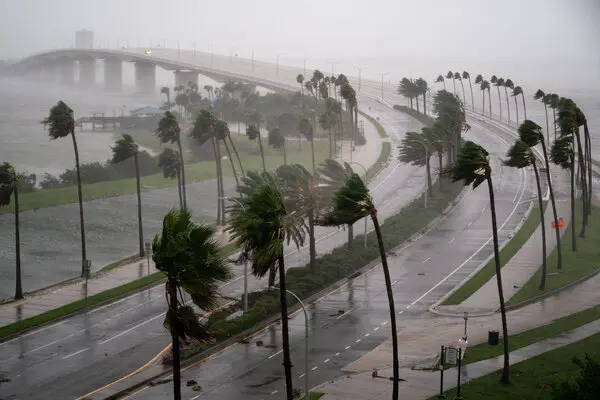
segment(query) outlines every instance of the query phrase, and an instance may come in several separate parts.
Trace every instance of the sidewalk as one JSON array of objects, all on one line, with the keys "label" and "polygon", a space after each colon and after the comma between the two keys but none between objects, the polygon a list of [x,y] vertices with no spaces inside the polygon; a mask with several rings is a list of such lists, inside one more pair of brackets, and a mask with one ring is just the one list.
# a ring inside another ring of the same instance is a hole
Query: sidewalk
[{"label": "sidewalk", "polygon": [[[507,313],[509,334],[513,335],[551,322],[556,319],[600,304],[600,293],[597,289],[600,284],[600,274],[579,285],[566,290],[556,295]],[[409,368],[413,365],[435,358],[441,345],[457,345],[459,339],[464,333],[463,320],[455,317],[444,317],[428,313],[419,318],[410,326],[399,333],[400,368]],[[327,399],[388,399],[391,386],[390,380],[372,380],[371,375],[374,368],[379,369],[381,375],[391,376],[388,370],[392,364],[391,338],[387,341],[357,360],[344,367],[342,371],[361,375],[330,382],[319,387],[318,391],[328,394]],[[468,336],[470,345],[487,341],[488,330],[501,330],[500,314],[494,314],[489,316],[468,318]],[[408,381],[401,384],[403,399],[424,398],[419,378],[426,373],[408,370],[401,370],[401,376]],[[426,386],[430,386],[431,382],[427,381]],[[425,397],[436,394],[432,392]],[[518,361],[514,356],[513,361]]]},{"label": "sidewalk", "polygon": [[[390,399],[392,389],[390,381],[386,382],[382,379],[374,379],[369,372],[340,379],[327,387],[327,393],[322,400],[385,399]],[[596,334],[600,331],[600,320],[596,320],[559,336],[541,341],[514,351],[510,352],[510,365],[533,358],[543,353],[580,341]],[[410,400],[425,399],[439,394],[440,372],[422,371],[407,369],[400,369],[400,376],[406,382],[400,382],[399,387],[402,399]],[[503,355],[466,365],[461,368],[461,385],[475,379],[492,373],[501,370],[503,366]],[[444,370],[444,391],[457,387],[458,371],[456,367]],[[391,369],[378,371],[380,376],[388,377],[392,375]],[[348,391],[346,387],[352,387],[352,392]]]}]

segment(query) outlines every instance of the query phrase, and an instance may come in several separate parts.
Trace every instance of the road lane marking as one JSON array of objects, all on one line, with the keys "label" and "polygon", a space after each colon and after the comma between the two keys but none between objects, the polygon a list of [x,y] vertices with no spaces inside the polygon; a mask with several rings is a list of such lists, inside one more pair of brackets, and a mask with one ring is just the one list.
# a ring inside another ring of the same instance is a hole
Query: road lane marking
[{"label": "road lane marking", "polygon": [[70,354],[62,358],[62,360],[64,360],[72,357],[85,351],[89,349],[89,347],[87,347],[83,349],[76,352]]},{"label": "road lane marking", "polygon": [[369,337],[370,335],[370,333],[368,333],[364,334],[365,337]]},{"label": "road lane marking", "polygon": [[382,326],[386,325],[388,322],[389,321],[385,321],[381,323]]},{"label": "road lane marking", "polygon": [[471,221],[467,224],[467,228],[471,227],[471,226],[473,223],[473,221]]},{"label": "road lane marking", "polygon": [[273,395],[279,392],[277,391],[279,390],[273,390],[275,391],[271,392],[271,395]]},{"label": "road lane marking", "polygon": [[449,243],[453,243],[455,240],[454,236],[453,239],[452,237],[449,241]]},{"label": "road lane marking", "polygon": [[156,319],[163,316],[164,314],[165,313],[161,313],[161,314],[147,320],[128,329],[110,338],[99,343],[101,345],[102,345],[120,337]]},{"label": "road lane marking", "polygon": [[319,368],[317,367],[319,366],[315,366],[310,370],[314,371]]},{"label": "road lane marking", "polygon": [[331,359],[327,359],[322,362],[326,363],[330,361],[330,360]]},{"label": "road lane marking", "polygon": [[425,263],[429,261],[430,259],[431,261],[431,257],[430,257],[426,258],[426,259],[421,262],[424,263]]},{"label": "road lane marking", "polygon": [[373,327],[373,331],[378,331],[379,329],[379,327],[375,327],[374,329]]},{"label": "road lane marking", "polygon": [[405,311],[403,310],[402,310],[397,313],[400,314],[401,314]]},{"label": "road lane marking", "polygon": [[353,310],[348,310],[346,311],[342,314],[336,317],[336,319],[339,319],[343,317],[352,311]]},{"label": "road lane marking", "polygon": [[303,373],[301,375],[300,374],[298,378],[302,378],[306,375]]},{"label": "road lane marking", "polygon": [[350,349],[351,346],[346,346],[345,349],[346,350]]},{"label": "road lane marking", "polygon": [[361,342],[361,339],[360,338],[356,340],[355,343],[357,343]]},{"label": "road lane marking", "polygon": [[268,357],[270,359],[271,359],[281,353],[282,353],[283,350],[279,350],[279,351],[275,353]]},{"label": "road lane marking", "polygon": [[335,352],[335,356],[339,356],[340,354],[338,351],[336,354]]}]

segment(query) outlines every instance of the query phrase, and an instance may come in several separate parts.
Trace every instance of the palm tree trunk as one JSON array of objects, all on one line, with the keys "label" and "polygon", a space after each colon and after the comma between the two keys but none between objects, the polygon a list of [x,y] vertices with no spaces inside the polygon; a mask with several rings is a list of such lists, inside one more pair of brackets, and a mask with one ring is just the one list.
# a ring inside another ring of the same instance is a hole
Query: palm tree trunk
[{"label": "palm tree trunk", "polygon": [[179,154],[181,167],[181,181],[182,191],[183,205],[183,209],[187,209],[186,185],[185,174],[184,156],[182,151],[182,147],[180,138],[178,138],[176,142],[178,147]]},{"label": "palm tree trunk", "polygon": [[226,223],[225,206],[224,187],[224,183],[222,165],[222,161],[220,149],[220,144],[219,140],[215,139],[216,150],[217,156],[217,171],[219,179],[220,185],[219,192],[219,196],[221,215],[221,221],[223,225]]},{"label": "palm tree trunk", "polygon": [[545,115],[546,121],[546,139],[548,143],[550,143],[549,132],[549,123],[547,106],[543,103],[541,104],[544,104]]},{"label": "palm tree trunk", "polygon": [[501,100],[501,96],[499,86],[497,86],[498,97],[499,101],[499,105],[500,121],[502,121],[502,108],[501,104],[502,104]]},{"label": "palm tree trunk", "polygon": [[504,362],[501,380],[503,384],[509,384],[509,357],[508,334],[506,315],[502,282],[498,238],[498,231],[496,218],[495,201],[492,179],[490,175],[488,175],[487,180],[490,200],[490,204],[492,221],[493,241],[495,265],[496,274],[499,298],[501,315],[503,334]]},{"label": "palm tree trunk", "polygon": [[526,105],[525,100],[524,93],[521,93],[522,97],[522,99],[524,110],[524,119],[527,120],[527,116]]},{"label": "palm tree trunk", "polygon": [[234,160],[233,159],[228,145],[226,139],[223,141],[232,169],[233,173],[236,183],[236,187],[238,187],[240,186],[238,177],[237,172],[235,166]]},{"label": "palm tree trunk", "polygon": [[311,148],[312,166],[312,173],[315,174],[316,172],[316,163],[315,159],[314,140],[314,134],[313,132],[313,136],[310,140]]},{"label": "palm tree trunk", "polygon": [[382,267],[384,275],[389,306],[392,339],[393,361],[393,384],[392,399],[397,400],[399,393],[399,365],[398,342],[395,307],[390,274],[381,231],[377,216],[377,210],[372,210],[371,216],[378,241],[378,246],[382,263]]},{"label": "palm tree trunk", "polygon": [[213,152],[215,159],[216,170],[217,180],[217,216],[216,225],[219,226],[222,224],[221,215],[222,217],[221,206],[221,183],[219,171],[219,159],[217,151],[217,147],[215,138],[213,137],[211,140],[213,148]]},{"label": "palm tree trunk", "polygon": [[490,118],[492,118],[492,114],[491,99],[491,92],[489,88],[488,91],[488,100],[489,112]]},{"label": "palm tree trunk", "polygon": [[552,183],[548,157],[546,145],[542,135],[540,142],[542,146],[543,151],[546,170],[546,175],[551,203],[553,212],[554,225],[557,227],[555,230],[556,240],[557,256],[557,269],[562,269],[562,254],[561,241],[560,230],[558,229],[558,217],[557,213],[556,204]]},{"label": "palm tree trunk", "polygon": [[315,236],[314,209],[310,207],[308,214],[309,239],[309,248],[310,266],[311,272],[316,273],[316,243]]},{"label": "palm tree trunk", "polygon": [[587,176],[583,150],[581,144],[579,132],[575,134],[578,150],[578,154],[577,158],[579,167],[581,171],[580,178],[582,193],[582,221],[581,228],[579,236],[583,238],[585,235],[585,229],[587,225],[587,210],[588,206],[587,201],[588,201],[587,188]]},{"label": "palm tree trunk", "polygon": [[282,150],[284,162],[284,165],[286,165],[288,164],[287,159],[286,142],[286,141],[285,137],[282,137]]},{"label": "palm tree trunk", "polygon": [[353,229],[353,225],[347,225],[348,231],[348,249],[351,250],[353,249],[353,242],[354,238]]},{"label": "palm tree trunk", "polygon": [[508,93],[507,88],[508,87],[504,86],[505,91],[505,95],[507,103],[508,122],[510,126],[511,115],[510,114],[510,105]]},{"label": "palm tree trunk", "polygon": [[136,173],[136,189],[137,193],[138,223],[139,248],[139,253],[140,257],[144,257],[145,253],[144,246],[143,225],[142,218],[141,188],[141,187],[138,156],[137,151],[134,155],[134,162]]},{"label": "palm tree trunk", "polygon": [[287,296],[286,287],[285,270],[283,250],[278,259],[279,270],[280,290],[281,323],[282,331],[283,360],[286,386],[286,400],[293,400],[293,392],[291,370],[292,365],[291,364],[289,338],[288,325]]},{"label": "palm tree trunk", "polygon": [[540,211],[540,221],[542,237],[542,273],[541,282],[539,288],[542,291],[545,287],[547,271],[546,240],[545,226],[544,209],[543,205],[541,187],[540,183],[539,174],[536,161],[534,159],[533,165],[536,181],[538,197],[538,204]]},{"label": "palm tree trunk", "polygon": [[413,110],[413,98],[411,97],[409,97],[409,102],[411,110]]},{"label": "palm tree trunk", "polygon": [[15,299],[17,300],[23,298],[22,279],[21,263],[20,238],[20,223],[19,219],[20,215],[20,210],[18,188],[18,183],[14,189],[14,195],[15,231],[15,240],[16,272],[16,276]]},{"label": "palm tree trunk", "polygon": [[591,145],[591,139],[588,128],[587,121],[584,121],[584,137],[586,145],[587,164],[588,166],[587,172],[588,174],[588,205],[589,203],[588,211],[588,215],[591,214],[592,206],[591,208],[593,191],[592,184],[592,168]]},{"label": "palm tree trunk", "polygon": [[177,186],[179,201],[180,210],[181,208],[183,211],[183,202],[181,184],[181,176],[179,170],[176,172]]},{"label": "palm tree trunk", "polygon": [[516,114],[516,120],[518,126],[519,124],[519,120],[518,105],[516,95],[514,98]]},{"label": "palm tree trunk", "polygon": [[82,187],[79,156],[78,147],[76,139],[74,129],[71,134],[73,144],[76,167],[77,181],[77,186],[79,207],[80,227],[81,249],[82,262],[81,265],[81,276],[84,277],[85,271],[84,263],[87,258],[86,253],[86,243],[85,230],[84,219],[83,204]]},{"label": "palm tree trunk", "polygon": [[260,132],[260,128],[259,127],[259,131],[258,140],[261,157],[263,169],[264,172],[266,172],[266,167],[264,153],[262,142],[262,140]]},{"label": "palm tree trunk", "polygon": [[571,198],[571,223],[570,221],[571,226],[572,246],[572,251],[577,251],[576,241],[575,224],[575,165],[574,158],[575,157],[571,156],[571,194],[570,192]]},{"label": "palm tree trunk", "polygon": [[[173,359],[172,363],[173,373],[173,398],[176,400],[181,400],[181,377],[179,332],[175,331],[175,327],[171,327],[172,351]],[[178,310],[177,287],[175,281],[169,280],[167,284],[167,289],[169,297],[169,311],[171,315],[172,322],[178,314]]]},{"label": "palm tree trunk", "polygon": [[332,159],[333,157],[333,140],[331,127],[329,127],[328,129],[329,151],[329,158]]},{"label": "palm tree trunk", "polygon": [[553,108],[553,112],[554,136],[554,140],[558,139],[557,138],[557,130],[556,113],[556,108]]},{"label": "palm tree trunk", "polygon": [[473,111],[475,110],[474,107],[474,99],[472,85],[470,77],[469,78],[469,83],[471,95],[472,103],[472,107]]},{"label": "palm tree trunk", "polygon": [[485,89],[482,94],[483,105],[482,106],[482,113],[484,116],[485,112]]},{"label": "palm tree trunk", "polygon": [[[417,98],[416,103],[417,113],[421,113],[420,112],[419,102]],[[412,102],[412,97],[411,99],[411,104]]]},{"label": "palm tree trunk", "polygon": [[456,79],[452,78],[453,80],[453,94],[456,95],[456,91],[455,80]]},{"label": "palm tree trunk", "polygon": [[438,163],[439,167],[438,176],[440,190],[444,189],[443,188],[442,178],[443,176],[443,155],[441,151],[439,151],[437,152],[438,158]]},{"label": "palm tree trunk", "polygon": [[426,161],[425,159],[426,164],[427,182],[427,189],[426,189],[429,193],[430,195],[432,192],[432,185],[431,168],[430,163],[429,154],[426,154]]},{"label": "palm tree trunk", "polygon": [[426,106],[426,93],[423,93],[423,111],[424,115],[427,115]]},{"label": "palm tree trunk", "polygon": [[241,170],[242,177],[245,177],[245,173],[243,167],[243,165],[240,158],[236,147],[232,139],[230,134],[227,135],[237,160],[240,167],[240,172]]}]

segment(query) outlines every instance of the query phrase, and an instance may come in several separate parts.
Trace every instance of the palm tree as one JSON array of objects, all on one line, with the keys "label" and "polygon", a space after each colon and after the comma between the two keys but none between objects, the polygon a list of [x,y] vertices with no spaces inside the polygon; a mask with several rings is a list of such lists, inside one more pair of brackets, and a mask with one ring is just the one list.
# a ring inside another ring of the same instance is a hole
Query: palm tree
[{"label": "palm tree", "polygon": [[[497,75],[493,75],[491,78],[490,83],[491,83],[497,88],[499,101],[500,119],[501,121],[502,119],[502,109],[501,105],[500,88],[501,84],[500,86],[499,79],[495,76]],[[491,98],[490,100],[490,107],[491,105]],[[491,115],[491,110],[490,112],[490,117]]]},{"label": "palm tree", "polygon": [[187,207],[186,185],[185,174],[185,165],[181,141],[181,132],[179,123],[174,114],[169,111],[167,111],[159,121],[156,133],[161,143],[175,143],[178,148],[178,154],[180,158],[180,167],[183,208]]},{"label": "palm tree", "polygon": [[507,153],[507,159],[503,163],[508,166],[521,169],[530,166],[532,166],[534,170],[536,180],[538,199],[538,205],[540,212],[540,221],[542,236],[542,275],[539,289],[542,290],[545,288],[547,270],[546,241],[544,211],[540,181],[536,158],[531,148],[523,141],[519,139],[510,147]]},{"label": "palm tree", "polygon": [[[558,227],[558,218],[555,197],[553,189],[549,164],[549,157],[542,129],[539,125],[530,120],[526,120],[519,126],[519,136],[521,141],[522,141],[532,148],[541,143],[543,152],[546,172],[546,176],[553,213],[553,218],[555,226]],[[562,255],[561,238],[559,229],[555,229],[557,248],[557,269],[562,269]]]},{"label": "palm tree", "polygon": [[446,74],[446,79],[452,79],[453,81],[453,94],[456,94],[455,77],[454,73],[452,71],[448,71],[447,76]]},{"label": "palm tree", "polygon": [[475,78],[475,83],[480,85],[480,89],[483,93],[482,94],[482,114],[485,114],[485,92],[486,88],[484,88],[484,81],[481,75],[477,75],[476,80]]},{"label": "palm tree", "polygon": [[284,161],[284,165],[287,165],[287,157],[285,141],[286,143],[285,137],[279,128],[275,127],[268,131],[268,145],[270,145],[276,149],[281,149]]},{"label": "palm tree", "polygon": [[[524,110],[524,119],[527,120],[526,105],[525,100],[524,93],[521,87],[520,86],[516,86],[513,90],[512,92],[512,96],[515,97],[515,105],[516,103],[516,97],[520,94],[522,98],[522,102]],[[518,107],[516,107],[517,109],[517,119],[518,117]]]},{"label": "palm tree", "polygon": [[232,205],[230,209],[231,215],[228,229],[232,234],[232,238],[241,250],[241,259],[252,260],[252,271],[255,276],[262,277],[274,270],[278,270],[279,274],[280,305],[281,315],[283,361],[285,376],[287,400],[293,400],[293,395],[288,324],[288,314],[284,252],[284,243],[292,242],[299,248],[304,242],[305,236],[303,219],[298,212],[289,212],[286,207],[283,195],[272,174],[264,172],[263,175],[270,176],[250,191],[247,196],[239,197]]},{"label": "palm tree", "polygon": [[206,342],[211,336],[200,323],[192,306],[186,305],[181,295],[182,289],[189,293],[195,305],[205,311],[212,311],[220,304],[219,285],[230,279],[232,275],[214,237],[214,231],[211,227],[194,223],[188,210],[179,210],[173,209],[164,217],[162,231],[154,237],[152,248],[152,258],[157,269],[165,274],[167,279],[165,289],[168,308],[165,318],[164,324],[171,334],[173,361],[173,381],[174,399],[181,399],[180,350],[180,339],[191,337]]},{"label": "palm tree", "polygon": [[482,147],[468,140],[462,147],[457,160],[451,171],[453,181],[463,181],[465,186],[471,185],[474,189],[487,180],[490,203],[491,214],[495,265],[501,315],[503,334],[504,358],[504,364],[502,373],[501,382],[505,384],[509,384],[509,362],[508,333],[506,315],[502,282],[498,240],[498,230],[496,216],[494,190],[492,180],[492,170],[489,161],[489,153]]},{"label": "palm tree", "polygon": [[561,135],[553,144],[551,150],[551,156],[552,162],[560,166],[564,169],[570,171],[571,179],[571,219],[570,223],[571,227],[572,251],[577,251],[575,225],[575,181],[573,141],[572,135]]},{"label": "palm tree", "polygon": [[336,146],[336,142],[334,133],[332,131],[336,126],[338,122],[338,115],[340,114],[341,108],[340,104],[335,100],[329,97],[326,101],[326,111],[319,116],[319,124],[321,128],[328,131],[329,141],[329,158],[333,158],[334,150],[333,150]]},{"label": "palm tree", "polygon": [[427,190],[431,193],[432,189],[432,183],[430,161],[430,157],[431,155],[429,151],[430,145],[428,138],[423,133],[411,132],[406,132],[406,133],[401,143],[398,147],[399,153],[398,160],[403,163],[408,163],[417,166],[421,166],[425,165],[426,167]]},{"label": "palm tree", "polygon": [[490,119],[492,116],[491,99],[490,88],[490,84],[487,80],[483,80],[481,84],[481,90],[483,90],[484,98],[485,96],[485,90],[489,91],[488,92],[488,102]]},{"label": "palm tree", "polygon": [[15,299],[23,299],[22,279],[20,243],[20,225],[19,218],[20,214],[19,199],[19,178],[13,165],[5,162],[0,165],[0,207],[6,206],[10,205],[11,197],[12,195],[14,198],[15,232],[15,248],[16,276]]},{"label": "palm tree", "polygon": [[314,132],[313,127],[310,121],[306,118],[300,119],[298,128],[299,132],[305,136],[307,140],[311,143],[312,167],[313,175],[316,171],[315,157],[314,142]]},{"label": "palm tree", "polygon": [[181,179],[181,160],[179,154],[174,150],[170,148],[165,148],[159,156],[158,162],[158,166],[162,169],[164,178],[177,179],[178,195],[180,208],[184,209],[183,203]]},{"label": "palm tree", "polygon": [[[236,184],[236,186],[239,186],[239,180],[237,172],[235,165],[229,146],[227,142],[228,137],[231,141],[230,134],[230,130],[226,121],[218,119],[216,122],[214,127],[215,137],[217,141],[222,141],[224,145],[232,170]],[[238,160],[239,162],[239,155]],[[241,166],[241,160],[240,163]]]},{"label": "palm tree", "polygon": [[416,90],[417,89],[418,94],[422,95],[423,99],[423,114],[427,116],[426,107],[426,96],[427,92],[429,89],[427,81],[426,81],[421,77],[415,81]]},{"label": "palm tree", "polygon": [[538,89],[534,95],[534,99],[536,100],[540,100],[544,107],[546,120],[546,133],[547,141],[550,142],[549,133],[549,127],[548,110],[548,106],[550,101],[550,97],[544,93],[541,89]]},{"label": "palm tree", "polygon": [[[502,110],[501,105],[500,87],[504,87],[506,91],[505,82],[506,81],[502,78],[498,78],[497,82],[496,84],[499,96],[499,105],[500,111]],[[507,97],[508,118],[508,122],[510,125],[510,108],[508,103],[508,99]]]},{"label": "palm tree", "polygon": [[471,80],[469,72],[465,71],[463,71],[462,75],[462,79],[468,79],[469,83],[470,91],[471,92],[472,108],[474,111],[474,105],[473,92]]},{"label": "palm tree", "polygon": [[209,100],[213,101],[213,90],[214,90],[212,86],[210,85],[206,85],[202,88],[207,92],[209,99]]},{"label": "palm tree", "polygon": [[[404,77],[400,82],[397,87],[397,93],[408,99],[410,104],[410,108],[413,109],[413,99],[415,96],[416,89],[415,84],[411,79]],[[418,106],[418,100],[417,102],[417,108]]]},{"label": "palm tree", "polygon": [[464,86],[461,75],[459,72],[455,72],[454,75],[454,80],[459,80],[460,83],[462,88],[463,98],[463,103],[467,104],[466,103],[466,99],[465,95]]},{"label": "palm tree", "polygon": [[330,207],[318,221],[319,225],[329,226],[352,225],[360,219],[369,216],[371,217],[377,237],[379,250],[385,281],[389,307],[391,326],[393,357],[393,386],[392,399],[397,400],[399,387],[399,366],[398,343],[396,321],[395,305],[393,296],[392,285],[382,234],[377,214],[377,209],[374,204],[373,199],[368,189],[359,176],[355,173],[349,173],[344,181],[344,185],[335,192],[332,199]]},{"label": "palm tree", "polygon": [[246,134],[249,140],[257,140],[259,144],[259,147],[262,161],[263,171],[266,172],[266,167],[264,153],[263,149],[261,136],[259,128],[258,129],[256,125],[252,124],[251,124],[246,127]]},{"label": "palm tree", "polygon": [[84,219],[82,187],[80,165],[78,146],[75,134],[75,121],[73,115],[73,111],[67,104],[62,101],[58,101],[56,105],[51,108],[49,116],[42,121],[43,124],[48,126],[48,132],[51,140],[64,138],[70,135],[72,140],[75,159],[77,180],[77,185],[79,208],[81,251],[82,262],[81,269],[81,276],[85,276],[85,260],[87,260],[86,253],[86,243]]},{"label": "palm tree", "polygon": [[111,148],[113,153],[113,156],[111,162],[115,164],[122,162],[133,157],[135,167],[136,177],[137,204],[138,218],[139,256],[143,258],[145,254],[144,247],[144,241],[142,217],[141,188],[138,155],[139,151],[139,147],[135,142],[132,136],[128,134],[124,134],[115,142],[115,146]]},{"label": "palm tree", "polygon": [[[510,125],[510,110],[509,99],[508,88],[509,88],[514,91],[514,85],[513,81],[509,78],[504,82],[504,85],[505,93],[507,104],[509,123]],[[517,126],[519,122],[518,119],[518,109],[516,99],[515,97],[515,104],[517,119]]]},{"label": "palm tree", "polygon": [[554,130],[554,135],[555,141],[557,138],[557,122],[556,111],[559,106],[560,96],[559,98],[558,94],[553,93],[549,95],[549,107],[552,108],[553,112]]},{"label": "palm tree", "polygon": [[170,95],[170,88],[165,86],[163,86],[160,91],[160,94],[165,94],[167,99],[167,110],[170,110],[171,108]]},{"label": "palm tree", "polygon": [[442,75],[438,75],[438,76],[435,81],[435,83],[443,83],[444,89],[445,90],[446,90],[446,86],[444,77]]},{"label": "palm tree", "polygon": [[304,84],[303,86],[304,81],[304,77],[302,74],[298,74],[296,78],[296,81],[300,86],[302,98],[302,106],[304,109]]}]

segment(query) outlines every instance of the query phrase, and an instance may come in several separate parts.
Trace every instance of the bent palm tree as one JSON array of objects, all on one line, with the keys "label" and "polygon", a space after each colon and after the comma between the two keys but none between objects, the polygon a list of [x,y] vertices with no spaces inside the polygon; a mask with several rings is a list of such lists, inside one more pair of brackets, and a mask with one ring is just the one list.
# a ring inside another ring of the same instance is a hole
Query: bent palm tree
[{"label": "bent palm tree", "polygon": [[262,277],[274,270],[279,270],[279,280],[282,338],[283,361],[286,386],[286,400],[293,400],[290,350],[288,326],[288,314],[284,252],[283,244],[292,242],[299,248],[304,242],[304,222],[299,213],[289,212],[286,208],[283,195],[275,182],[276,178],[266,172],[262,174],[270,177],[252,189],[247,196],[237,198],[239,202],[234,202],[230,208],[231,214],[228,230],[232,233],[231,237],[241,250],[241,258],[245,260],[252,260],[252,271],[255,276]]},{"label": "bent palm tree", "polygon": [[571,229],[572,251],[577,251],[575,225],[575,181],[573,141],[573,137],[570,135],[565,135],[559,137],[553,144],[551,150],[551,158],[553,163],[560,166],[562,168],[570,171],[571,185],[570,193],[571,203],[571,222],[570,220]]},{"label": "bent palm tree", "polygon": [[[324,197],[329,199],[333,198],[333,194],[342,186],[346,179],[348,174],[353,172],[353,171],[349,164],[344,162],[344,166],[332,159],[327,159],[321,164],[321,168],[319,168],[318,175],[320,179],[320,184],[327,189]],[[354,239],[353,228],[352,223],[347,225],[348,233],[348,249],[352,251]]]},{"label": "bent palm tree", "polygon": [[145,253],[144,248],[144,240],[142,218],[141,187],[139,165],[138,159],[139,147],[135,142],[132,136],[128,134],[124,134],[115,142],[115,146],[111,148],[113,153],[111,161],[114,164],[122,162],[130,158],[133,158],[136,175],[137,209],[138,213],[138,226],[139,248],[139,253],[140,257],[144,257]]},{"label": "bent palm tree", "polygon": [[543,104],[545,112],[546,124],[546,138],[548,142],[550,142],[549,133],[549,125],[548,110],[548,106],[550,99],[550,97],[544,93],[541,89],[538,89],[534,95],[534,99],[539,101]]},{"label": "bent palm tree", "polygon": [[21,262],[20,241],[20,223],[19,219],[20,215],[19,194],[19,178],[14,167],[10,164],[6,162],[0,165],[0,207],[6,206],[10,205],[11,197],[14,197],[15,232],[15,260],[16,272],[15,299],[23,299]]},{"label": "bent palm tree", "polygon": [[[500,79],[495,76],[497,75],[493,75],[491,78],[490,83],[494,85],[497,89],[498,93],[500,116],[500,120],[502,120],[502,109],[500,93],[500,88],[501,84],[499,80]],[[491,105],[491,101],[490,99],[490,103]],[[490,114],[491,116],[491,111]]]},{"label": "bent palm tree", "polygon": [[[514,84],[512,80],[511,79],[507,79],[504,83],[505,95],[507,103],[507,104],[509,123],[510,125],[510,111],[509,98],[508,89],[514,90]],[[516,123],[518,124],[519,123],[518,118],[518,109],[516,99],[515,97],[515,104],[517,119]]]},{"label": "bent palm tree", "polygon": [[169,112],[171,108],[170,95],[170,88],[165,86],[161,88],[160,93],[161,94],[165,94],[167,99],[167,109]]},{"label": "bent palm tree", "polygon": [[236,183],[236,187],[239,186],[239,180],[237,172],[235,165],[229,146],[227,142],[227,138],[231,139],[230,138],[230,130],[226,121],[221,120],[217,120],[214,127],[215,137],[217,141],[222,141],[224,145],[232,170]]},{"label": "bent palm tree", "polygon": [[185,170],[179,123],[174,114],[169,111],[168,110],[160,120],[156,131],[156,135],[159,139],[161,143],[175,143],[178,148],[178,154],[180,158],[180,165],[181,183],[183,204],[183,208],[187,207],[186,187],[185,174]]},{"label": "bent palm tree", "polygon": [[246,134],[249,140],[257,140],[259,144],[259,146],[261,157],[263,169],[264,172],[266,172],[266,167],[264,153],[262,143],[261,135],[259,130],[256,125],[251,124],[246,127]]},{"label": "bent palm tree", "polygon": [[492,117],[491,97],[490,88],[490,83],[486,80],[484,80],[481,84],[481,91],[482,89],[484,93],[483,94],[485,97],[485,90],[487,90],[488,94],[488,100],[489,114],[491,119]]},{"label": "bent palm tree", "polygon": [[462,88],[463,99],[463,103],[466,104],[466,99],[465,95],[464,86],[461,75],[459,72],[455,72],[454,74],[454,78],[455,80],[459,80],[460,83]]},{"label": "bent palm tree", "polygon": [[456,92],[455,77],[455,76],[453,72],[452,71],[448,71],[447,76],[446,74],[446,79],[452,79],[453,81],[453,93],[455,96]]},{"label": "bent palm tree", "polygon": [[496,218],[495,201],[492,179],[492,170],[489,161],[489,153],[482,147],[468,140],[461,149],[456,163],[451,170],[453,181],[463,181],[465,186],[471,186],[475,189],[482,183],[487,181],[490,202],[495,266],[503,331],[504,361],[501,382],[505,384],[509,384],[509,361],[508,334],[502,282],[498,240],[498,231]]},{"label": "bent palm tree", "polygon": [[473,90],[470,76],[469,72],[465,71],[463,71],[462,75],[462,79],[468,79],[469,83],[470,90],[472,103],[472,108],[474,111],[474,103]]},{"label": "bent palm tree", "polygon": [[435,83],[443,83],[444,89],[445,90],[446,90],[446,86],[444,77],[442,75],[438,75],[438,76],[435,81]]},{"label": "bent palm tree", "polygon": [[287,160],[286,143],[285,137],[279,128],[273,128],[268,131],[268,145],[269,145],[276,149],[281,149],[284,161],[284,165],[287,165]]},{"label": "bent palm tree", "polygon": [[298,130],[301,134],[305,136],[307,140],[311,143],[312,168],[313,175],[316,171],[315,155],[314,144],[314,132],[313,127],[311,123],[308,118],[302,118],[299,122]]},{"label": "bent palm tree", "polygon": [[164,178],[177,179],[177,183],[179,202],[180,209],[184,209],[183,203],[181,183],[181,167],[179,154],[174,150],[169,148],[165,148],[159,156],[158,161],[158,167],[162,169]]},{"label": "bent palm tree", "polygon": [[49,116],[42,121],[43,125],[48,125],[48,132],[51,140],[68,137],[66,136],[71,136],[75,158],[77,181],[77,185],[79,208],[81,251],[82,262],[81,265],[81,276],[83,277],[85,273],[86,247],[85,226],[84,222],[83,201],[81,176],[79,156],[77,141],[75,135],[75,121],[73,115],[73,111],[66,103],[59,101],[56,105],[51,108]]},{"label": "bent palm tree", "polygon": [[525,167],[532,166],[535,174],[538,198],[538,205],[540,212],[540,221],[542,237],[542,275],[539,289],[542,290],[545,288],[547,268],[546,251],[546,239],[545,226],[544,211],[540,181],[536,158],[531,148],[523,141],[519,139],[510,148],[507,153],[507,159],[503,161],[506,166],[512,167],[520,169]]},{"label": "bent palm tree", "polygon": [[207,341],[211,336],[199,322],[193,308],[185,303],[180,294],[182,289],[189,293],[195,305],[206,312],[214,310],[219,304],[219,284],[230,279],[232,275],[214,237],[213,228],[192,222],[190,213],[186,210],[172,210],[164,217],[161,233],[155,236],[152,246],[152,258],[157,269],[165,274],[167,279],[165,287],[168,310],[166,314],[164,324],[171,334],[173,361],[173,379],[174,399],[181,399],[180,351],[180,339],[191,337],[201,341]]},{"label": "bent palm tree", "polygon": [[378,246],[385,280],[390,315],[393,355],[393,386],[392,399],[397,400],[399,388],[399,367],[398,344],[395,307],[392,288],[392,284],[381,230],[377,214],[377,209],[374,204],[372,196],[362,180],[356,173],[350,173],[346,178],[343,186],[334,193],[330,209],[325,212],[318,220],[318,224],[325,226],[329,226],[352,225],[360,219],[365,217],[370,216],[373,222],[378,242]]}]

